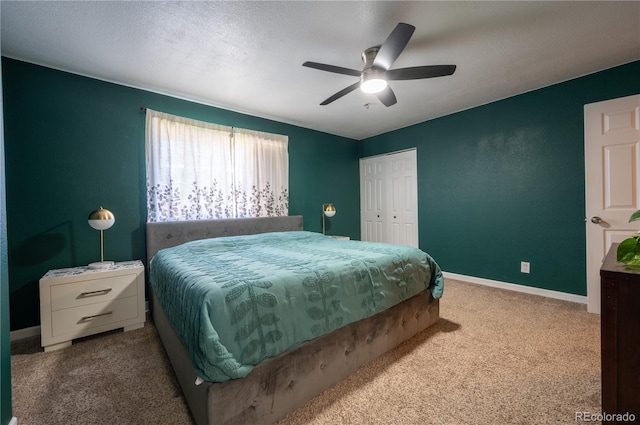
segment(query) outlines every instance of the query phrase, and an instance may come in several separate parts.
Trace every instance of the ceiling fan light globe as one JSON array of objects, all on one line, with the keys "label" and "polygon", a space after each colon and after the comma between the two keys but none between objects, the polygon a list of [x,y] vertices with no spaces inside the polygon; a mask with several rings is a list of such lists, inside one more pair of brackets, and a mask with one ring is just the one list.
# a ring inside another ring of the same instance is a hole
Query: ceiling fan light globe
[{"label": "ceiling fan light globe", "polygon": [[379,93],[387,87],[387,80],[380,78],[373,78],[362,81],[360,88],[364,93]]}]

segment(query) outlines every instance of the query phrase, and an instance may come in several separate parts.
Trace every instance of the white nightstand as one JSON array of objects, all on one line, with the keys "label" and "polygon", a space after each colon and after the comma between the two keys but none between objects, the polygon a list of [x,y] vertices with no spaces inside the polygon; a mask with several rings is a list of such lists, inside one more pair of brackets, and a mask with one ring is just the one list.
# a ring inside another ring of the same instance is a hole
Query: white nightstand
[{"label": "white nightstand", "polygon": [[348,236],[330,235],[326,235],[329,237],[334,239],[343,240],[350,240],[350,237]]},{"label": "white nightstand", "polygon": [[112,267],[104,269],[91,269],[83,267],[50,270],[40,280],[41,344],[46,352],[70,346],[73,339],[123,327],[127,331],[143,327],[145,322],[144,293],[144,266],[140,260],[115,263]]}]

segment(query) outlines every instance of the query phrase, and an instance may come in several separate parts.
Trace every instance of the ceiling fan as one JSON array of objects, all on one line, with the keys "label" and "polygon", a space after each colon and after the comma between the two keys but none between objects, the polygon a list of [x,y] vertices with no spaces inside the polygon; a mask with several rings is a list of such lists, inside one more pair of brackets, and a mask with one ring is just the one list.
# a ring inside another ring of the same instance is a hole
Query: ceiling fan
[{"label": "ceiling fan", "polygon": [[414,26],[404,23],[399,23],[383,43],[379,46],[371,47],[362,52],[362,58],[364,65],[362,71],[331,65],[308,61],[303,63],[303,66],[329,72],[359,77],[359,81],[347,87],[324,100],[320,105],[326,105],[342,97],[360,87],[364,93],[375,93],[380,101],[387,107],[394,105],[397,101],[395,94],[386,82],[396,80],[411,80],[446,76],[454,73],[457,65],[443,65],[421,66],[395,69],[391,70],[391,66],[404,50],[415,30]]}]

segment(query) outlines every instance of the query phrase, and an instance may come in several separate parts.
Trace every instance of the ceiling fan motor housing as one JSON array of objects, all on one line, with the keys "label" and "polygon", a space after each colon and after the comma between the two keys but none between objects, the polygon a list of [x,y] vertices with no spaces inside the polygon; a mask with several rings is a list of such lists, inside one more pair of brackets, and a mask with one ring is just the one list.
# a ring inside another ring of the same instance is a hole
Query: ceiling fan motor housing
[{"label": "ceiling fan motor housing", "polygon": [[383,73],[385,70],[381,68],[377,68],[373,66],[374,60],[381,46],[375,46],[367,49],[362,52],[361,57],[364,64],[362,72],[364,76],[364,74],[375,73],[375,72],[379,73]]},{"label": "ceiling fan motor housing", "polygon": [[[376,56],[381,46],[374,46],[363,51],[361,57],[364,64],[360,79],[361,88],[366,92],[373,93],[381,90],[386,86],[385,70],[374,66],[373,63]],[[365,83],[372,80],[383,80],[385,83],[379,82],[374,89],[367,89]]]}]

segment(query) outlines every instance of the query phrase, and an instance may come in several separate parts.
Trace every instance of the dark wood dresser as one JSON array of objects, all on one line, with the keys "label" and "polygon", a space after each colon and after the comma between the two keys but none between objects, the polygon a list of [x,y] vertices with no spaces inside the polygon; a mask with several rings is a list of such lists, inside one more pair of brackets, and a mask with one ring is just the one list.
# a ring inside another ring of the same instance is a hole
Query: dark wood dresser
[{"label": "dark wood dresser", "polygon": [[[629,413],[635,415],[635,420],[640,422],[640,270],[635,271],[616,261],[617,244],[613,244],[600,270],[601,282],[601,335],[602,389],[602,412],[608,414],[620,414]],[[612,421],[603,421],[603,423],[617,423],[614,416]]]}]

